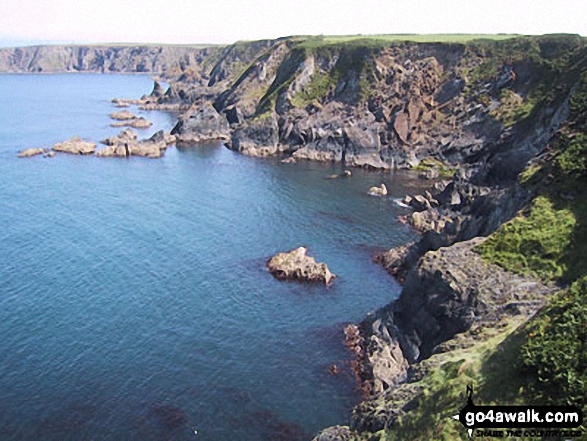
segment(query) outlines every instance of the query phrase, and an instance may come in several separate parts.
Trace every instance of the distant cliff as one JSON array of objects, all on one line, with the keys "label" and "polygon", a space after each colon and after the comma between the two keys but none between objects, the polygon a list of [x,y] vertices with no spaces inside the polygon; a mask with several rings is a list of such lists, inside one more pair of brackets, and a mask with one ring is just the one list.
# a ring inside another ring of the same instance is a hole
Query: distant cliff
[{"label": "distant cliff", "polygon": [[170,71],[181,71],[191,66],[197,66],[208,56],[216,51],[216,48],[204,48],[196,46],[92,46],[36,46],[0,49],[0,73],[51,73],[74,72],[115,73],[161,73]]}]

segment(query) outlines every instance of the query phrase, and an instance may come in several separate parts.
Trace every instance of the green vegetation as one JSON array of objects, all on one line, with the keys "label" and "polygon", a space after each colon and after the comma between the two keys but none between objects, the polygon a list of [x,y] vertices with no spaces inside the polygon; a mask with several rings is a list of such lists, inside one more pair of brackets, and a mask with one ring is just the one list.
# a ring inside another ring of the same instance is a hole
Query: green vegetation
[{"label": "green vegetation", "polygon": [[558,404],[581,405],[587,410],[586,394],[587,390],[587,277],[583,277],[553,299],[548,308],[542,311],[527,329],[527,339],[521,347],[522,370],[539,380],[532,387],[531,393],[538,400],[546,404]]},{"label": "green vegetation", "polygon": [[519,34],[378,34],[374,35],[337,36],[328,36],[316,37],[321,39],[325,44],[349,42],[360,40],[372,40],[381,41],[386,43],[395,42],[402,42],[406,41],[424,43],[465,43],[477,40],[506,40],[519,37]]},{"label": "green vegetation", "polygon": [[336,75],[332,76],[330,74],[322,72],[315,72],[312,77],[309,84],[301,91],[295,95],[292,101],[293,105],[300,108],[305,107],[309,104],[320,100],[335,88],[338,79]]},{"label": "green vegetation", "polygon": [[277,71],[275,79],[261,99],[256,109],[256,117],[275,108],[275,104],[277,97],[280,93],[288,88],[295,79],[295,75],[299,67],[306,58],[306,52],[303,48],[295,47],[288,55],[286,59],[282,62]]},{"label": "green vegetation", "polygon": [[438,176],[445,179],[449,179],[453,177],[456,170],[455,168],[448,165],[437,159],[430,157],[423,159],[420,163],[412,168],[411,170],[427,172],[425,171],[436,169],[438,172]]},{"label": "green vegetation", "polygon": [[567,263],[573,232],[577,222],[572,211],[562,208],[557,209],[550,200],[545,197],[541,196],[534,200],[527,215],[521,215],[505,224],[483,244],[476,248],[485,260],[499,265],[508,270],[541,278],[546,281],[566,277],[569,269]]},{"label": "green vegetation", "polygon": [[524,98],[509,89],[503,89],[500,93],[500,107],[491,112],[491,115],[501,120],[505,127],[511,126],[527,118],[532,112],[537,102],[533,97]]}]

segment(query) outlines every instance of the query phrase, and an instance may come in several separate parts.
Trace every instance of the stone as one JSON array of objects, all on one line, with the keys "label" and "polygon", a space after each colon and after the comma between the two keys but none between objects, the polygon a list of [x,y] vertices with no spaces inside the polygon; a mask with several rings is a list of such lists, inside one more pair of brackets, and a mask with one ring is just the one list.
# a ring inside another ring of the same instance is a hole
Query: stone
[{"label": "stone", "polygon": [[271,274],[278,279],[283,280],[296,280],[309,282],[329,284],[337,275],[332,274],[325,263],[316,263],[315,259],[306,255],[307,248],[300,247],[292,251],[285,253],[280,253],[272,257],[266,264]]},{"label": "stone", "polygon": [[368,192],[369,195],[374,196],[386,196],[388,193],[387,186],[386,188],[385,184],[381,184],[381,186],[379,187],[371,187]]},{"label": "stone", "polygon": [[64,142],[55,144],[52,149],[53,151],[66,153],[73,154],[80,154],[85,155],[94,153],[96,148],[96,144],[92,142],[87,142],[76,136]]}]

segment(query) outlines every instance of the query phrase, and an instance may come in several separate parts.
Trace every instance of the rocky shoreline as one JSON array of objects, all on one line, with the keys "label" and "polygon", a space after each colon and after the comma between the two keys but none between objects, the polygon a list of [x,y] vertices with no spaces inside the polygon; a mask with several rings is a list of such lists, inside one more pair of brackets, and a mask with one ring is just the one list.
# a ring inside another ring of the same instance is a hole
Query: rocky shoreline
[{"label": "rocky shoreline", "polygon": [[[169,142],[198,143],[221,140],[231,149],[250,156],[281,156],[285,162],[311,160],[379,170],[414,169],[425,179],[434,179],[428,192],[406,196],[401,203],[414,210],[402,219],[421,233],[418,240],[373,257],[404,286],[398,299],[356,324],[345,327],[345,342],[356,357],[353,366],[366,400],[353,410],[349,424],[326,429],[314,439],[318,441],[351,441],[392,427],[400,417],[416,408],[422,391],[418,381],[439,366],[442,354],[465,351],[489,336],[506,332],[530,319],[558,288],[529,277],[519,276],[483,260],[475,250],[485,239],[525,207],[536,193],[520,185],[519,175],[537,159],[550,154],[550,144],[569,118],[571,93],[579,82],[575,77],[552,85],[557,69],[552,60],[569,50],[583,50],[583,39],[572,37],[521,37],[512,43],[473,42],[469,44],[412,43],[337,45],[299,37],[236,44],[213,51],[202,49],[191,63],[178,71],[167,70],[161,74],[170,86],[165,92],[157,81],[151,93],[137,100],[114,99],[114,106],[180,111],[180,116],[170,135],[161,134],[155,139],[139,141],[121,135],[97,156],[161,156]],[[301,278],[271,264],[277,277]],[[383,186],[370,189],[373,196],[385,196],[388,189]],[[69,153],[94,153],[90,147],[79,145]],[[22,157],[43,154],[44,149],[21,151]],[[328,284],[330,276],[319,279]]]}]

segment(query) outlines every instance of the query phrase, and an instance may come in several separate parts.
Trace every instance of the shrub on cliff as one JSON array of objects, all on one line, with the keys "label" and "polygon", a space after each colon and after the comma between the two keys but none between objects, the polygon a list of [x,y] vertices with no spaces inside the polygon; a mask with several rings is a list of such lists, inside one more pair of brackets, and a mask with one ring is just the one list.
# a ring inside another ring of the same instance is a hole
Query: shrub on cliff
[{"label": "shrub on cliff", "polygon": [[546,309],[542,311],[529,327],[527,339],[521,349],[521,358],[524,369],[533,377],[537,379],[534,389],[535,396],[545,403],[560,404],[586,405],[587,381],[587,277],[583,277],[571,285],[568,289],[557,296]]}]

